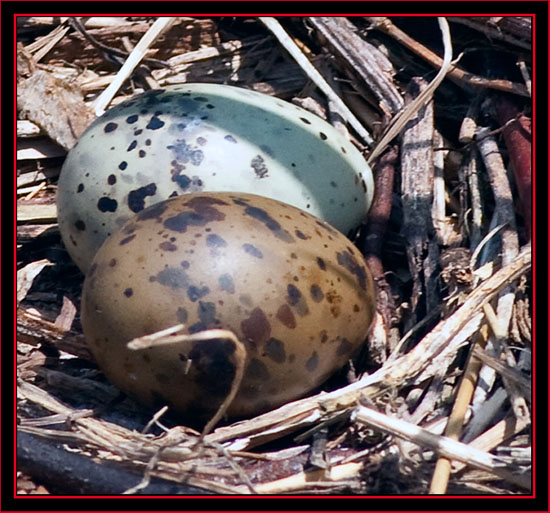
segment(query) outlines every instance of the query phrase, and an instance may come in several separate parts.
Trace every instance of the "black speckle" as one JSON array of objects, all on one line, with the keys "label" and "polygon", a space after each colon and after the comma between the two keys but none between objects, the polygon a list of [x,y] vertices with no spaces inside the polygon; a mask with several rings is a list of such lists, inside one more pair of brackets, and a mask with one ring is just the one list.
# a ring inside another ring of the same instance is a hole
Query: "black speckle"
[{"label": "black speckle", "polygon": [[104,128],[104,132],[107,133],[112,132],[117,129],[118,125],[119,124],[112,122],[110,122],[106,124]]},{"label": "black speckle", "polygon": [[127,297],[131,297],[133,295],[133,291],[132,288],[128,288],[124,290],[124,295]]},{"label": "black speckle", "polygon": [[300,120],[306,124],[310,125],[311,123],[308,119],[301,117],[300,116]]},{"label": "black speckle", "polygon": [[282,341],[272,337],[266,343],[264,349],[264,354],[272,360],[277,363],[284,363],[286,359],[285,347]]},{"label": "black speckle", "polygon": [[112,185],[116,184],[117,180],[116,176],[114,174],[110,174],[112,175],[109,175],[107,181],[109,185]]},{"label": "black speckle", "polygon": [[146,124],[146,128],[151,130],[155,130],[159,129],[164,126],[165,123],[155,116],[153,116],[149,121],[147,125]]},{"label": "black speckle", "polygon": [[310,292],[311,296],[314,301],[318,303],[322,301],[324,297],[324,294],[321,289],[317,284],[313,284],[311,287]]},{"label": "black speckle", "polygon": [[194,302],[200,299],[206,295],[210,292],[210,290],[207,286],[202,287],[190,286],[187,290],[187,294],[189,298],[192,302]]},{"label": "black speckle", "polygon": [[304,234],[304,233],[299,230],[296,230],[295,233],[295,235],[299,238],[303,240],[307,240],[308,238],[308,236]]},{"label": "black speckle", "polygon": [[98,205],[97,203],[98,209],[102,212],[115,212],[117,209],[118,205],[116,200],[107,197],[103,197],[98,200]]},{"label": "black speckle", "polygon": [[132,115],[126,118],[126,122],[129,124],[131,124],[135,123],[138,119],[139,116],[137,115]]},{"label": "black speckle", "polygon": [[258,155],[252,159],[250,165],[253,169],[255,173],[258,178],[264,178],[268,176],[268,170],[264,160],[260,155]]},{"label": "black speckle", "polygon": [[146,151],[142,150],[139,150],[138,156],[140,157],[138,158],[144,158],[146,155]]},{"label": "black speckle", "polygon": [[82,183],[78,185],[77,189],[77,193],[81,193],[84,189],[84,185]]},{"label": "black speckle", "polygon": [[74,224],[78,231],[84,231],[86,228],[85,223],[81,220],[77,220]]},{"label": "black speckle", "polygon": [[327,138],[327,135],[322,132],[319,133],[321,139],[324,140],[328,139]]},{"label": "black speckle", "polygon": [[120,166],[118,166],[120,170],[124,170],[126,169],[128,165],[126,161],[122,161],[119,165]]},{"label": "black speckle", "polygon": [[213,247],[217,248],[226,247],[227,245],[226,241],[223,238],[216,234],[209,234],[206,238],[206,242],[209,247]]},{"label": "black speckle", "polygon": [[218,280],[220,284],[222,290],[232,294],[236,291],[235,290],[234,282],[230,274],[226,273],[226,274],[221,275]]},{"label": "black speckle", "polygon": [[227,141],[233,143],[237,143],[237,140],[231,135],[227,135],[223,138]]},{"label": "black speckle", "polygon": [[131,142],[126,151],[130,152],[131,151],[136,148],[137,144],[137,141],[135,140]]},{"label": "black speckle", "polygon": [[112,258],[109,263],[110,268],[111,267],[115,267],[117,263],[117,260],[114,258]]},{"label": "black speckle", "polygon": [[262,253],[258,248],[251,244],[246,243],[242,246],[246,253],[247,253],[257,258],[261,259],[263,258],[263,254]]},{"label": "black speckle", "polygon": [[143,131],[143,129],[136,129],[134,132],[134,136],[136,136],[140,135]]},{"label": "black speckle", "polygon": [[145,141],[145,145],[148,146],[152,145],[151,144],[151,139],[146,139]]},{"label": "black speckle", "polygon": [[306,362],[306,367],[308,371],[312,372],[317,368],[319,363],[319,359],[318,355],[316,351],[314,351],[311,356]]},{"label": "black speckle", "polygon": [[145,202],[144,204],[145,197],[150,196],[154,196],[156,193],[157,187],[155,183],[152,183],[129,192],[128,199],[128,205],[131,211],[135,213],[139,212],[145,208]]}]

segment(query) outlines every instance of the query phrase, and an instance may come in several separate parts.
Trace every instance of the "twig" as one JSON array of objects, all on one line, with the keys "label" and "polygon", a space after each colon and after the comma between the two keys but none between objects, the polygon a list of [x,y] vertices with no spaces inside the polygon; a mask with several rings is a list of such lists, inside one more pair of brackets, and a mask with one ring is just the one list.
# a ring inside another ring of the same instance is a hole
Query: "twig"
[{"label": "twig", "polygon": [[106,108],[124,82],[131,74],[135,68],[144,57],[146,52],[151,44],[160,36],[162,32],[168,29],[175,22],[175,17],[161,17],[156,20],[146,34],[142,37],[117,74],[114,80],[102,93],[95,102],[94,109],[96,116],[101,116],[104,112]]},{"label": "twig", "polygon": [[369,156],[367,160],[369,164],[383,151],[385,147],[404,127],[408,122],[420,110],[422,106],[429,102],[432,97],[434,92],[443,80],[450,69],[452,64],[452,45],[450,37],[449,27],[444,17],[439,17],[438,20],[442,35],[444,46],[444,59],[440,63],[440,69],[437,75],[430,83],[412,102],[393,118],[385,133]]},{"label": "twig", "polygon": [[531,481],[529,476],[520,475],[512,473],[505,461],[488,453],[473,448],[467,445],[443,436],[436,435],[424,429],[396,418],[385,415],[365,406],[358,406],[352,416],[352,420],[371,425],[422,446],[436,451],[446,457],[467,463],[467,464],[494,474],[510,482],[529,490],[531,489]]},{"label": "twig", "polygon": [[[485,87],[523,96],[530,97],[529,93],[524,85],[505,80],[495,79],[489,79],[471,74],[457,67],[453,67],[448,73],[449,77],[459,85],[476,86]],[[443,62],[441,58],[430,50],[419,43],[395,26],[388,18],[380,17],[371,17],[370,20],[373,24],[373,27],[386,33],[393,37],[401,43],[435,67],[441,67]]]},{"label": "twig", "polygon": [[368,146],[372,146],[374,142],[370,135],[351,111],[344,103],[339,96],[335,93],[327,82],[306,57],[296,44],[288,35],[276,19],[272,17],[259,17],[260,21],[270,30],[281,44],[297,62],[307,75],[316,85],[330,100],[335,102],[341,110],[347,121]]}]

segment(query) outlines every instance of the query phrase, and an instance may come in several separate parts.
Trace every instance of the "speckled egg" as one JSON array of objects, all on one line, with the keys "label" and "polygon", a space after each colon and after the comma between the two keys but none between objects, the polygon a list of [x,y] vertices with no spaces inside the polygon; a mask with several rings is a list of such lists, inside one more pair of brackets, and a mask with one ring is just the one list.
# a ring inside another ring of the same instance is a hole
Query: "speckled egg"
[{"label": "speckled egg", "polygon": [[246,367],[240,388],[228,411],[230,417],[248,416],[268,410],[304,395],[322,383],[353,356],[364,341],[375,311],[375,297],[372,278],[361,254],[345,236],[325,222],[297,208],[271,199],[249,194],[223,193],[196,193],[166,200],[142,210],[107,240],[97,253],[85,281],[82,300],[82,325],[87,342],[99,365],[110,380],[127,393],[152,406],[170,405],[172,409],[195,420],[205,421],[212,416],[228,393],[235,374],[235,346],[228,342],[197,341],[137,350],[127,349],[129,341],[182,323],[190,334],[213,328],[231,329],[246,346]]},{"label": "speckled egg", "polygon": [[165,89],[153,90],[137,96],[109,110],[86,130],[65,160],[58,184],[58,218],[61,235],[72,258],[84,272],[88,269],[93,256],[104,240],[134,214],[159,201],[190,192],[215,191],[248,192],[280,200],[309,212],[327,221],[346,235],[364,220],[372,199],[373,187],[372,173],[359,151],[344,136],[323,120],[303,109],[285,101],[249,90],[217,84],[186,84]]}]

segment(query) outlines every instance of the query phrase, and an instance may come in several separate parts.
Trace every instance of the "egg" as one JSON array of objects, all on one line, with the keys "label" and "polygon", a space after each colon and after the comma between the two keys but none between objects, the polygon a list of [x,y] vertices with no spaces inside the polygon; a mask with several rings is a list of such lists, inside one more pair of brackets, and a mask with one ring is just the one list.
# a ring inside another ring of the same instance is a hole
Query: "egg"
[{"label": "egg", "polygon": [[375,294],[371,275],[361,254],[345,236],[327,223],[297,208],[272,199],[249,194],[223,193],[195,193],[163,201],[141,211],[105,242],[96,254],[84,284],[82,300],[82,325],[87,344],[103,372],[115,384],[130,395],[153,407],[170,406],[172,410],[196,422],[208,420],[227,396],[236,373],[235,345],[227,341],[192,341],[134,350],[127,347],[131,340],[182,324],[185,333],[192,334],[216,327],[231,330],[245,345],[246,359],[243,379],[227,413],[229,417],[243,417],[261,413],[303,396],[318,386],[353,357],[364,342],[375,311]]},{"label": "egg", "polygon": [[362,156],[349,140],[322,119],[299,107],[271,96],[236,87],[213,84],[187,84],[146,92],[116,106],[92,123],[68,154],[59,177],[57,199],[59,228],[66,247],[72,258],[83,271],[87,270],[94,255],[105,239],[133,215],[156,202],[191,192],[244,192],[257,194],[286,202],[324,219],[346,235],[364,220],[372,199],[373,189],[372,173]]}]

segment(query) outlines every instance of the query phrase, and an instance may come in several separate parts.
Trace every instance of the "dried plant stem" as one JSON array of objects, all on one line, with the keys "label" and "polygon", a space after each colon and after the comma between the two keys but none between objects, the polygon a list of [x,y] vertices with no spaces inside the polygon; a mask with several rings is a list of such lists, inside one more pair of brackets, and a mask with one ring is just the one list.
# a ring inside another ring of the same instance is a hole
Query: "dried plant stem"
[{"label": "dried plant stem", "polygon": [[235,374],[229,393],[219,407],[216,413],[209,421],[203,429],[200,439],[201,441],[221,419],[229,407],[239,389],[243,377],[247,353],[245,345],[240,341],[232,331],[221,329],[213,329],[204,331],[189,335],[176,335],[185,327],[180,324],[147,336],[138,338],[128,342],[127,347],[132,350],[140,350],[155,347],[208,340],[231,340],[235,345],[235,350],[234,355],[236,363]]},{"label": "dried plant stem", "polygon": [[[463,375],[447,425],[443,434],[453,440],[459,440],[462,429],[468,408],[474,392],[480,368],[482,363],[471,355]],[[446,491],[451,469],[451,459],[444,457],[440,457],[437,461],[429,491],[430,494],[444,494]],[[474,346],[484,347],[488,336],[488,329],[485,323],[480,329]]]},{"label": "dried plant stem", "polygon": [[370,135],[351,111],[334,91],[327,82],[307,58],[296,44],[289,36],[276,19],[271,17],[259,17],[260,21],[270,30],[281,44],[290,54],[296,61],[306,74],[325,95],[338,106],[346,120],[363,140],[367,145],[372,146],[374,142]]},{"label": "dried plant stem", "polygon": [[145,56],[147,50],[161,34],[171,26],[175,20],[175,17],[161,17],[156,20],[146,34],[142,37],[117,74],[114,80],[102,93],[95,102],[94,109],[96,116],[101,116],[121,86]]},{"label": "dried plant stem", "polygon": [[386,146],[404,127],[415,115],[419,111],[423,105],[427,104],[431,99],[435,90],[443,80],[450,69],[452,64],[452,44],[448,24],[444,17],[439,17],[438,20],[442,34],[444,46],[444,58],[441,62],[439,72],[429,85],[406,107],[398,114],[393,118],[385,133],[369,156],[367,162],[370,164],[383,151]]},{"label": "dried plant stem", "polygon": [[531,481],[529,476],[514,474],[508,467],[507,463],[502,459],[446,437],[436,435],[424,429],[396,418],[385,415],[365,406],[360,406],[353,413],[352,420],[375,427],[415,443],[420,446],[434,450],[450,459],[455,459],[498,476],[525,489],[531,489]]}]

